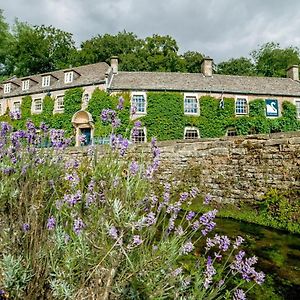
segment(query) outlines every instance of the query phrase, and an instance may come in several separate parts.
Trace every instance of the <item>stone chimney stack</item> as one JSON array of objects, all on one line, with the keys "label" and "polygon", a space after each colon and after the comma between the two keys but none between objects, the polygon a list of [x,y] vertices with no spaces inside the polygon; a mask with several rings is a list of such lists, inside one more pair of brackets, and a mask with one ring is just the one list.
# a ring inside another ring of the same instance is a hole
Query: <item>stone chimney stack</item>
[{"label": "stone chimney stack", "polygon": [[113,74],[117,74],[118,72],[118,57],[116,56],[112,56],[111,59],[111,66],[113,73]]},{"label": "stone chimney stack", "polygon": [[299,78],[299,66],[297,65],[294,65],[290,66],[287,70],[287,78],[292,78],[290,79],[297,80],[298,82]]},{"label": "stone chimney stack", "polygon": [[211,77],[213,72],[213,59],[209,57],[204,57],[201,65],[201,73],[206,77]]}]

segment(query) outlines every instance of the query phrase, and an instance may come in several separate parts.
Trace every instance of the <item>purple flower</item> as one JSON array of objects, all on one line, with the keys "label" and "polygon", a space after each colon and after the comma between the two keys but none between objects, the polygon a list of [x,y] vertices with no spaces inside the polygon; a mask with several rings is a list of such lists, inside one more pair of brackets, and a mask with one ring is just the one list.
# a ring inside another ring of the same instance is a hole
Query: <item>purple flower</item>
[{"label": "purple flower", "polygon": [[186,218],[188,221],[192,220],[196,214],[195,212],[191,211],[187,214]]},{"label": "purple flower", "polygon": [[71,206],[73,206],[77,204],[82,198],[82,194],[80,190],[79,190],[74,194],[65,194],[64,197],[64,201],[70,205]]},{"label": "purple flower", "polygon": [[52,215],[47,221],[47,228],[48,230],[52,230],[54,229],[56,225],[56,221],[54,217]]},{"label": "purple flower", "polygon": [[137,162],[136,161],[132,161],[134,162],[131,162],[130,167],[129,167],[131,175],[133,175],[133,176],[137,174],[139,170],[139,166]]},{"label": "purple flower", "polygon": [[233,300],[246,300],[246,296],[243,290],[241,289],[236,289],[233,296]]},{"label": "purple flower", "polygon": [[193,186],[190,192],[191,197],[194,198],[196,197],[199,192],[198,188],[194,187]]},{"label": "purple flower", "polygon": [[180,251],[181,254],[187,254],[191,252],[194,248],[194,246],[192,242],[190,241],[189,241],[185,243],[182,247]]},{"label": "purple flower", "polygon": [[208,205],[210,203],[212,198],[210,194],[207,194],[204,199],[204,200],[203,204]]},{"label": "purple flower", "polygon": [[109,230],[109,236],[115,240],[119,239],[118,238],[118,231],[115,226],[112,226]]},{"label": "purple flower", "polygon": [[140,237],[139,235],[134,235],[133,238],[133,244],[137,246],[138,246],[143,242]]},{"label": "purple flower", "polygon": [[119,102],[117,106],[118,111],[119,110],[121,110],[125,107],[123,106],[124,104],[124,99],[121,95],[121,97],[119,97]]},{"label": "purple flower", "polygon": [[85,226],[85,225],[82,220],[83,219],[78,218],[74,220],[73,231],[74,229],[75,234],[79,235]]},{"label": "purple flower", "polygon": [[131,115],[134,115],[137,111],[137,107],[133,105],[132,107],[131,105]]},{"label": "purple flower", "polygon": [[183,270],[180,266],[180,268],[178,268],[172,271],[171,274],[174,278],[175,277],[182,273]]},{"label": "purple flower", "polygon": [[30,229],[30,224],[26,223],[25,222],[22,226],[22,230],[25,232],[28,232]]},{"label": "purple flower", "polygon": [[212,281],[213,276],[216,274],[216,271],[214,267],[213,266],[212,260],[210,256],[208,256],[206,267],[206,269],[204,273],[204,288],[207,290]]},{"label": "purple flower", "polygon": [[234,249],[237,249],[243,242],[244,240],[245,239],[240,236],[238,236],[235,241],[234,245],[233,246]]}]

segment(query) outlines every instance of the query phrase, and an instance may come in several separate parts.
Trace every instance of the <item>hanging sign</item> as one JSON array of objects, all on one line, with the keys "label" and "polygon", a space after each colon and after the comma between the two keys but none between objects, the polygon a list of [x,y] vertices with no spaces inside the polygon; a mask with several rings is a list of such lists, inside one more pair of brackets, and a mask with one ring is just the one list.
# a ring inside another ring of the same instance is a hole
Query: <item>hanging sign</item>
[{"label": "hanging sign", "polygon": [[267,99],[265,100],[266,108],[266,116],[273,117],[278,117],[279,115],[279,111],[278,100],[274,99]]}]

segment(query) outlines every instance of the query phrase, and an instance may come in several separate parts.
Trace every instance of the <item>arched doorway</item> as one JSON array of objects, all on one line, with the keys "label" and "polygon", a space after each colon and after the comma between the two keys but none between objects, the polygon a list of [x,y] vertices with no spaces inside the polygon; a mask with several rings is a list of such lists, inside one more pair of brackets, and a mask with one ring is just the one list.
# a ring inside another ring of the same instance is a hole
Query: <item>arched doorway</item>
[{"label": "arched doorway", "polygon": [[[75,128],[76,132],[75,139],[75,146],[79,146],[83,144],[85,145],[89,145],[93,143],[94,125],[92,116],[89,112],[82,110],[80,110],[73,115],[72,119],[72,123]],[[85,136],[85,140],[83,143],[81,140],[81,136]]]}]

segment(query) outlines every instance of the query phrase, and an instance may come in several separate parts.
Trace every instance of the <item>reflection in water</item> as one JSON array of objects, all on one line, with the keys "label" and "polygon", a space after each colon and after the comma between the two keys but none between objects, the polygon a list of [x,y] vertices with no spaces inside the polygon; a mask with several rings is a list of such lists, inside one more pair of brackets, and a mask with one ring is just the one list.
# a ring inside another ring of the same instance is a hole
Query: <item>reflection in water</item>
[{"label": "reflection in water", "polygon": [[[225,234],[231,237],[235,237],[239,235],[243,236],[246,240],[247,253],[258,256],[261,269],[267,274],[273,274],[276,291],[283,296],[280,299],[300,299],[300,235],[290,234],[282,231],[270,229],[262,226],[228,219],[217,219],[217,225],[215,231],[221,234]],[[271,298],[262,298],[260,299],[273,299]]]}]

